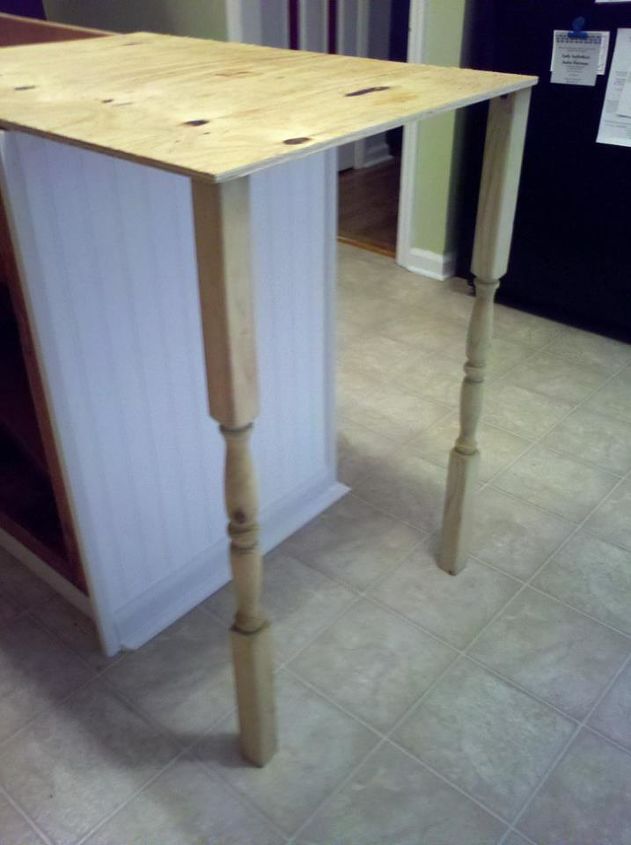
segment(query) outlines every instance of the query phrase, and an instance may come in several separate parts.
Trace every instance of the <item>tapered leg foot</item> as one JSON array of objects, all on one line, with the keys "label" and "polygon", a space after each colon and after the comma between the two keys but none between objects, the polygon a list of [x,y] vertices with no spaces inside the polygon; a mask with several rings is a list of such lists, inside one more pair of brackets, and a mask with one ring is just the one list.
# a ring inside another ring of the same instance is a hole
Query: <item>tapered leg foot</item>
[{"label": "tapered leg foot", "polygon": [[241,751],[246,760],[260,767],[264,766],[275,753],[277,746],[271,629],[268,622],[262,628],[253,633],[244,633],[232,628],[230,634],[232,649],[240,730],[240,743]]},{"label": "tapered leg foot", "polygon": [[439,560],[440,567],[450,574],[456,575],[464,568],[468,553],[473,523],[475,490],[478,474],[480,454],[477,450],[471,454],[462,454],[453,449],[450,454]]}]

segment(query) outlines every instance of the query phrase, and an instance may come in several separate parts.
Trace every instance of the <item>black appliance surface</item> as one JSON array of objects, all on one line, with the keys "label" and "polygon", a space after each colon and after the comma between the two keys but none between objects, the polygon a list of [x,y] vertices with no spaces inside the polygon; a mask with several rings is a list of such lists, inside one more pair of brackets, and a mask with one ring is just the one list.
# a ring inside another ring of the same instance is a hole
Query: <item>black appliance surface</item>
[{"label": "black appliance surface", "polygon": [[[631,341],[631,215],[628,208],[631,195],[631,148],[595,143],[618,28],[631,27],[631,3],[601,4],[573,0],[480,0],[473,38],[473,65],[479,68],[538,75],[541,83],[534,89],[509,271],[498,294],[498,300],[570,323]],[[549,83],[553,29],[570,30],[574,17],[585,16],[587,30],[610,30],[611,37],[606,76],[598,76],[595,88]]]}]

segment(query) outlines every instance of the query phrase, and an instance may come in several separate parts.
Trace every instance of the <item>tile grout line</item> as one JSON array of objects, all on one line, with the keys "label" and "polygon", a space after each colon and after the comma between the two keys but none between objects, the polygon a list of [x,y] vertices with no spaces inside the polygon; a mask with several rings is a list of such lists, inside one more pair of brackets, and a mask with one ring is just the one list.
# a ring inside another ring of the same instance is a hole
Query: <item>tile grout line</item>
[{"label": "tile grout line", "polygon": [[[531,793],[527,798],[512,820],[511,827],[519,832],[517,826],[529,807],[557,767],[566,756],[575,740],[582,730],[590,730],[588,722],[597,708],[623,672],[631,662],[631,653],[605,686],[583,720],[578,723],[567,741],[548,767]],[[609,741],[607,737],[603,741]],[[615,747],[620,747],[614,743]]]},{"label": "tile grout line", "polygon": [[[568,535],[563,542],[559,544],[556,548],[541,564],[531,575],[518,590],[488,623],[482,627],[477,636],[469,643],[467,647],[462,653],[463,655],[468,656],[468,652],[475,644],[475,643],[485,630],[492,625],[496,618],[503,613],[505,609],[526,587],[530,585],[533,580],[545,566],[552,557],[558,553],[572,537],[574,537],[596,509],[608,498],[609,498],[619,485],[624,479],[627,473],[622,475],[617,483],[598,502],[595,506],[576,526]],[[543,439],[547,437],[548,433],[588,401],[594,395],[617,376],[621,372],[629,365],[623,365],[615,371],[596,388],[585,396],[580,402],[574,404],[563,417],[559,419],[529,445],[511,462],[500,470],[493,474],[485,483],[481,488],[487,487],[487,486],[494,490],[493,483],[498,477],[500,475],[514,465],[514,463],[534,448],[538,444],[542,444]],[[506,379],[509,374],[515,367],[508,369],[507,373],[503,374],[498,380],[500,382],[504,379]],[[512,824],[509,829],[502,838],[501,840],[503,843],[513,829]],[[553,340],[552,340],[537,351],[538,353],[543,351],[552,344]],[[590,463],[588,465],[602,470],[603,468]],[[556,450],[550,450],[564,456],[568,457],[563,453]],[[607,684],[602,694],[603,696],[610,685]],[[538,508],[543,512],[549,512],[544,508]],[[539,785],[544,781],[545,776],[540,782]],[[394,571],[399,568],[401,564],[393,570]],[[396,730],[396,723],[392,730]],[[586,718],[589,718],[591,711],[590,712]],[[592,709],[595,709],[597,702]],[[519,366],[522,362],[514,366]],[[618,676],[617,672],[614,677]],[[566,360],[559,356],[562,360]],[[601,620],[593,620],[598,622]],[[470,656],[469,659],[474,660]],[[502,428],[497,426],[496,426],[496,428]],[[567,519],[565,515],[562,516]],[[557,711],[561,713],[564,711]],[[529,358],[533,357],[532,354]],[[520,497],[514,497],[518,499]],[[543,594],[547,596],[544,592]]]},{"label": "tile grout line", "polygon": [[[178,763],[184,757],[188,757],[201,768],[209,779],[220,782],[224,789],[249,808],[257,816],[265,821],[280,836],[286,840],[288,835],[260,808],[251,801],[248,796],[241,793],[226,779],[222,778],[213,768],[209,766],[192,752],[192,744],[186,748],[182,748],[180,752],[159,771],[129,796],[114,810],[101,820],[79,840],[72,845],[83,845],[95,833],[102,828],[117,815],[123,811],[131,802],[151,786],[155,781]],[[211,727],[206,735],[212,731]],[[215,724],[220,720],[216,720]]]},{"label": "tile grout line", "polygon": [[[509,496],[519,502],[535,507],[551,516],[561,519],[575,526],[582,526],[588,517],[584,517],[579,521],[575,520],[560,512],[534,503],[516,493],[507,491],[500,487],[489,482],[484,485],[484,489],[488,488],[503,495]],[[588,516],[590,516],[619,488],[621,484],[629,480],[630,474],[628,473],[623,476],[617,476],[611,475],[612,479],[615,479],[615,483],[597,502],[590,510]],[[563,457],[569,457],[566,455],[560,455]]]},{"label": "tile grout line", "polygon": [[0,787],[0,796],[4,797],[7,802],[23,819],[27,824],[42,840],[45,845],[54,845],[53,841],[48,836],[37,824],[20,804],[6,790],[1,784]]},{"label": "tile grout line", "polygon": [[[579,722],[570,736],[544,773],[513,819],[509,830],[504,835],[498,845],[504,845],[507,838],[513,830],[517,830],[516,825],[549,777],[569,749],[583,727],[587,727],[587,722],[600,703],[614,684],[631,659],[630,654],[612,677],[604,686],[584,719]],[[548,564],[579,532],[595,512],[631,474],[629,469],[617,482],[588,512],[580,522],[576,523],[574,528],[568,535],[531,575],[524,585],[509,601],[505,607],[513,601],[519,593],[528,587],[556,600],[596,622],[603,624],[598,620],[557,598],[534,586],[533,582]],[[597,391],[597,389],[583,399],[579,406],[590,399]],[[605,623],[607,627],[628,638],[628,635]],[[598,390],[614,378],[613,374],[600,386]],[[520,497],[513,494],[516,499],[523,501]],[[475,639],[470,645],[474,645]]]},{"label": "tile grout line", "polygon": [[[553,555],[557,554],[572,537],[576,535],[577,531],[582,528],[585,522],[591,515],[605,500],[609,498],[618,487],[624,480],[626,476],[622,476],[619,481],[611,491],[610,490],[581,523],[577,524],[574,530],[572,530],[568,536],[546,560],[535,570],[527,581],[523,582],[521,586],[514,595],[509,598],[500,609],[488,622],[483,625],[479,632],[463,650],[458,649],[449,643],[442,640],[434,634],[398,612],[384,604],[383,607],[407,623],[422,631],[436,640],[442,642],[455,652],[454,658],[445,669],[432,683],[428,688],[401,717],[390,730],[387,734],[381,734],[358,717],[346,710],[315,687],[307,683],[288,666],[295,658],[333,624],[351,610],[362,598],[380,604],[375,600],[367,593],[380,583],[385,580],[395,571],[399,569],[408,558],[418,547],[426,537],[422,537],[402,558],[395,566],[392,570],[388,570],[380,575],[364,589],[360,590],[349,583],[344,582],[330,576],[315,567],[310,567],[316,570],[319,574],[330,579],[334,583],[338,583],[345,587],[355,594],[355,598],[332,619],[320,628],[306,644],[300,647],[296,653],[287,658],[277,667],[277,671],[282,669],[295,678],[302,684],[312,688],[315,693],[326,700],[338,709],[346,713],[356,722],[363,724],[379,736],[382,737],[375,747],[364,756],[353,770],[353,773],[365,763],[368,758],[372,756],[386,741],[390,742],[404,753],[419,763],[428,770],[433,771],[429,766],[399,745],[391,738],[390,733],[395,730],[408,713],[415,709],[421,701],[442,678],[459,660],[466,659],[483,666],[466,652],[471,648],[486,629],[504,612],[506,608],[522,590],[528,586],[562,604],[566,603],[553,596],[548,596],[548,594],[531,585],[532,580],[545,566],[549,561]],[[91,666],[71,645],[67,643],[52,629],[33,613],[33,608],[28,607],[23,610],[23,615],[27,615],[52,634],[63,646],[67,650],[75,655],[84,664],[89,667],[93,675],[89,680],[75,688],[66,696],[58,700],[57,704],[61,704],[91,684],[98,679],[102,680],[113,695],[125,704],[144,721],[155,727],[160,734],[173,738],[174,732],[169,729],[167,730],[147,716],[143,711],[135,706],[132,702],[128,701],[125,695],[115,687],[112,684],[107,677],[103,678],[115,664],[115,663],[98,670]],[[107,823],[107,821],[113,817],[119,812],[132,800],[158,778],[162,774],[174,765],[184,755],[188,753],[198,740],[195,740],[187,746],[182,747],[174,757],[157,773],[150,778],[143,784],[122,804],[105,818],[98,822],[97,826],[80,838],[82,843],[97,830]],[[619,670],[605,687],[587,716],[579,725],[575,735],[582,726],[591,731],[622,750],[628,753],[628,749],[623,748],[613,741],[604,736],[594,729],[589,727],[586,723],[600,702],[625,668],[631,658],[626,659]],[[504,373],[498,377],[498,382],[506,377],[518,367],[528,360],[544,351],[553,343],[554,338],[536,349],[533,349],[531,354],[511,367]],[[500,820],[505,824],[509,823],[487,809],[483,804],[452,783],[446,778],[436,771],[435,773],[439,778],[480,806]],[[292,841],[299,833],[321,807],[342,789],[342,783],[339,783],[331,794],[325,798],[311,816],[307,820],[291,837]],[[31,826],[41,835],[31,819],[20,810],[19,806],[4,789],[0,786],[0,793],[6,794],[7,799],[20,813]],[[10,740],[19,734],[35,721],[43,715],[43,713],[38,713],[24,725],[0,743],[0,745]],[[610,381],[630,366],[629,364],[624,364],[621,368],[614,373],[603,382],[594,392],[595,393],[602,389]],[[507,466],[512,466],[514,462],[525,454],[544,437],[547,436],[548,430],[547,432],[534,441],[512,462]],[[543,777],[540,782],[533,791],[532,799],[541,786],[554,768],[554,763]],[[214,726],[222,720],[226,718],[229,714],[225,713],[215,719],[209,727],[206,735],[212,731]],[[593,393],[587,396],[582,400],[568,412],[568,416],[580,407],[593,396]],[[243,799],[244,796],[232,787],[228,781],[222,779],[222,783],[234,793]],[[565,605],[598,623],[602,625],[607,625],[570,605]],[[483,561],[479,561],[490,568],[510,577],[515,577]],[[398,522],[406,525],[410,525],[397,517],[384,511],[380,511],[392,519]],[[447,419],[455,411],[451,410],[438,420],[434,421],[433,425],[437,424]],[[493,479],[500,473],[505,471],[506,467],[493,475],[489,481],[485,482],[482,486],[484,488],[490,485]],[[516,829],[511,825],[509,830],[504,833],[500,841],[504,841],[511,831]],[[255,804],[250,805],[261,815],[266,818],[266,814],[261,811]],[[535,507],[545,513],[551,513],[545,509],[528,502],[533,507]],[[367,502],[368,505],[378,511],[381,510],[372,503]],[[504,679],[501,673],[495,673],[503,680],[514,685],[514,683]],[[217,778],[219,774],[211,768],[209,771]],[[538,700],[533,694],[525,691],[529,696]],[[352,774],[343,779],[345,784],[352,775]],[[208,610],[213,618],[218,618],[215,614]],[[44,835],[43,837],[48,844],[49,841],[48,837]],[[526,807],[523,807],[518,816],[525,811]],[[602,468],[590,463],[589,466],[594,466],[601,470]],[[569,740],[566,749],[569,747],[573,739]],[[554,424],[553,428],[562,421],[561,419]],[[558,454],[567,457],[566,453],[559,452]],[[544,702],[546,705],[555,709],[554,706]],[[411,527],[418,531],[417,526],[411,525]],[[197,760],[203,767],[204,765],[203,761]],[[280,834],[280,828],[276,825],[274,825],[279,832]],[[425,458],[428,462],[432,463],[431,459]],[[304,561],[300,561],[305,565],[310,566]],[[559,754],[559,758],[563,755],[564,751]],[[427,536],[431,536],[431,532],[427,532]],[[518,497],[512,497],[526,502]],[[493,672],[493,670],[484,668],[488,671]],[[494,426],[502,431],[501,427]],[[614,628],[611,629],[623,634]],[[507,497],[512,495],[506,493]],[[356,497],[361,501],[361,497]],[[567,713],[562,715],[567,717]],[[282,833],[283,837],[287,835]],[[206,769],[210,768],[205,766]]]},{"label": "tile grout line", "polygon": [[[25,732],[34,722],[48,714],[49,710],[41,710],[35,714],[19,727],[7,736],[0,740],[0,752],[12,741],[17,737]],[[97,678],[91,677],[75,687],[68,693],[54,700],[54,706],[57,707],[64,704],[73,696],[80,693],[91,685]],[[0,789],[4,785],[0,783]]]},{"label": "tile grout line", "polygon": [[495,811],[486,806],[482,801],[465,790],[440,772],[408,750],[393,738],[392,734],[407,717],[455,665],[467,656],[458,654],[439,674],[415,702],[407,708],[390,729],[386,732],[379,731],[335,701],[320,689],[290,670],[292,676],[300,683],[354,720],[359,722],[381,738],[376,746],[364,756],[354,768],[314,810],[293,835],[298,837],[315,815],[339,793],[352,778],[358,769],[385,743],[389,743],[450,787],[505,825],[509,824],[508,819],[502,817]]},{"label": "tile grout line", "polygon": [[[509,601],[505,603],[502,607],[498,612],[487,624],[483,626],[478,634],[468,645],[465,650],[461,652],[461,657],[455,657],[454,660],[449,663],[444,672],[440,673],[438,677],[434,681],[415,703],[412,707],[408,709],[384,736],[384,737],[377,745],[358,765],[344,780],[344,781],[337,785],[337,786],[330,795],[325,798],[324,800],[303,823],[293,835],[291,840],[293,841],[299,836],[301,831],[304,830],[311,820],[321,808],[337,794],[343,789],[344,785],[351,780],[354,774],[357,770],[371,755],[375,753],[378,749],[385,741],[390,740],[392,743],[391,736],[392,732],[396,730],[402,721],[407,717],[408,713],[417,707],[420,703],[423,698],[428,694],[435,684],[439,682],[442,678],[453,666],[457,661],[466,658],[471,659],[467,653],[470,648],[474,645],[478,638],[483,632],[486,628],[492,624],[496,617],[500,615],[508,604],[526,587],[529,582],[539,571],[548,561],[548,560],[552,555],[543,562],[541,566],[536,569],[533,573],[530,579],[526,582],[518,589],[517,593],[513,595]],[[378,578],[374,583],[372,583],[368,589],[374,589],[377,584],[388,577],[393,572],[397,570],[413,552],[415,550],[411,550],[404,558],[401,563],[394,567],[392,571],[384,573],[382,577]],[[548,431],[544,432],[537,441],[536,439],[531,446],[525,448],[523,452],[519,455],[517,459],[528,452],[531,447],[545,436],[547,435]],[[534,350],[532,355],[528,356],[529,358],[538,353],[542,351],[553,342],[553,339],[539,349],[535,351]],[[297,678],[300,682],[304,683],[303,679],[299,675],[295,675],[295,674],[291,669],[287,668],[286,671],[290,672],[292,676]],[[324,698],[330,702],[330,703],[339,708],[339,704],[328,698],[328,696],[324,695]],[[350,716],[354,719],[358,721],[363,722],[363,720],[358,720],[356,716],[343,708],[342,708]],[[317,694],[322,695],[322,693],[317,687],[313,687],[309,684],[306,685],[312,688]],[[445,417],[440,420],[436,421],[432,424],[434,425],[444,421],[449,416],[445,413]],[[575,410],[582,403],[578,403],[576,406],[572,407],[572,409],[568,412],[567,416]],[[506,837],[512,828],[512,825],[503,837],[501,841],[504,841]],[[382,511],[392,518],[397,519],[399,518],[392,515],[386,512]],[[571,531],[569,537],[573,536],[578,528],[578,526],[575,530]],[[508,374],[514,368],[510,368],[500,379]],[[560,549],[563,544],[559,544],[561,545],[552,553],[555,554]],[[363,590],[363,595],[370,599],[372,597],[366,596],[367,590]],[[491,482],[497,474],[496,472],[487,483]],[[597,389],[600,389],[609,379],[602,383]],[[365,503],[372,507],[376,507],[371,503],[367,502]],[[455,784],[451,784],[449,780],[445,779],[451,786],[455,786]],[[488,808],[484,807],[481,803],[480,806],[484,808],[488,813]],[[356,497],[362,501],[365,501],[359,496]],[[402,520],[398,520],[401,522],[404,522],[404,524],[409,524]],[[515,365],[516,366],[524,362],[522,361]],[[561,421],[560,420],[555,423],[555,426]],[[465,791],[459,790],[464,794],[466,795]],[[296,656],[302,652],[298,651]],[[581,401],[586,401],[588,397]],[[611,491],[606,495],[610,495]],[[405,618],[401,614],[401,618]],[[433,636],[430,632],[426,632]],[[556,712],[562,713],[562,711],[558,711]],[[412,755],[413,759],[417,759]],[[417,526],[410,526],[415,528]],[[391,607],[387,609],[392,610]],[[505,467],[503,471],[508,467]],[[409,622],[411,620],[405,620]],[[502,822],[510,824],[504,821]],[[422,542],[421,540],[418,545]],[[376,508],[378,510],[382,509]],[[454,646],[449,646],[452,648]],[[562,418],[565,419],[565,416]],[[551,426],[552,429],[554,426]],[[598,504],[600,505],[600,501]],[[563,714],[564,716],[567,714]]]},{"label": "tile grout line", "polygon": [[[583,729],[593,734],[610,745],[629,756],[631,753],[631,748],[625,746],[618,741],[608,736],[600,730],[589,724],[585,724]],[[623,666],[620,672],[615,675],[614,682],[614,686],[622,673],[628,668],[628,663],[624,666]],[[611,691],[611,687],[609,687],[606,694],[607,694]],[[599,703],[602,703],[602,698]],[[594,715],[592,711],[592,716]]]},{"label": "tile grout line", "polygon": [[140,786],[136,789],[111,811],[102,818],[78,839],[73,842],[73,845],[81,845],[95,833],[103,827],[137,797],[146,788],[177,763],[180,758],[186,753],[185,749],[181,749],[176,756]]},{"label": "tile grout line", "polygon": [[[109,692],[121,703],[133,712],[132,713],[161,737],[170,741],[178,749],[173,757],[160,770],[157,775],[152,775],[147,781],[143,782],[133,794],[133,797],[140,792],[151,782],[181,756],[189,751],[196,740],[186,746],[182,746],[172,732],[156,722],[141,710],[106,679],[102,675],[92,677],[65,696],[54,703],[56,708],[64,704],[74,696],[79,694],[96,682],[104,683]],[[0,749],[19,735],[24,733],[33,723],[47,715],[49,711],[42,711],[0,742]],[[128,797],[110,814],[113,815],[129,803],[132,797]],[[224,713],[209,725],[209,732],[222,718],[226,718],[228,714]],[[0,789],[11,797],[6,785],[0,784]],[[36,826],[36,822],[26,815],[32,826]],[[86,837],[82,836],[81,842]]]},{"label": "tile grout line", "polygon": [[[471,649],[482,635],[502,614],[510,603],[514,601],[519,594],[529,586],[531,582],[546,565],[577,532],[583,523],[578,523],[565,540],[551,553],[531,575],[527,581],[522,582],[519,588],[498,610],[478,632],[472,639],[464,649],[454,649],[453,645],[441,640],[446,645],[458,652],[458,657],[455,657],[430,685],[418,699],[404,712],[388,731],[383,736],[383,741],[389,740],[399,748],[398,744],[392,737],[393,734],[415,709],[421,706],[423,700],[430,693],[433,688],[454,666],[460,660],[468,659],[488,672],[489,668],[477,661],[469,655]],[[574,737],[578,732],[583,722],[578,722],[575,718],[546,701],[540,699],[531,692],[522,688],[513,681],[496,672],[491,670],[490,674],[494,674],[504,682],[543,705],[549,707],[565,718],[576,726],[563,750],[567,748]],[[440,776],[444,781],[468,797],[488,812],[501,819],[497,814],[477,799],[469,795],[463,790],[447,778]],[[615,674],[605,687],[591,710],[586,718],[590,717],[593,710],[598,704],[601,699],[626,665],[631,656],[630,656]],[[318,688],[314,687],[315,691],[336,707],[340,708],[339,704],[331,699]],[[342,789],[346,782],[337,786],[331,794],[324,799],[323,804],[329,800]],[[299,829],[295,835],[299,835],[300,832],[308,823],[315,814],[321,808],[322,803]],[[548,771],[547,769],[542,778],[535,787],[535,790],[540,787],[543,781],[547,777]],[[415,625],[421,630],[437,639],[436,635],[420,626]],[[586,516],[583,521],[585,521],[590,517],[592,512],[599,506],[601,502],[599,502]],[[421,763],[427,768],[431,768],[419,758],[412,754],[413,758]],[[342,709],[351,717],[359,721],[355,715],[343,708]],[[400,568],[407,559],[407,556],[393,571],[393,572]],[[508,820],[502,819],[503,823],[510,824]],[[409,622],[402,614],[396,614]],[[297,678],[304,683],[303,679],[298,674]],[[554,597],[550,597],[556,601],[560,601]],[[592,620],[601,624],[599,620]],[[557,759],[556,757],[553,763],[556,763]]]},{"label": "tile grout line", "polygon": [[[100,677],[106,671],[124,659],[126,653],[122,650],[113,658],[108,658],[103,655],[103,659],[110,661],[107,665],[100,669],[98,669],[89,662],[79,651],[75,649],[71,643],[65,641],[54,628],[54,626],[47,624],[40,616],[33,612],[33,608],[29,608],[26,612],[26,614],[59,642],[74,656],[93,673],[94,678]],[[86,616],[87,620],[91,618]]]},{"label": "tile grout line", "polygon": [[[300,552],[293,551],[289,552],[290,556],[294,557],[305,566],[321,575],[323,575],[333,582],[354,592],[360,597],[364,597],[382,581],[405,561],[430,535],[417,530],[418,537],[410,548],[406,551],[402,553],[399,560],[398,556],[391,568],[387,568],[376,576],[364,587],[360,587],[354,584],[342,576],[335,575],[300,557]],[[409,527],[406,523],[397,523]],[[388,515],[383,513],[381,514],[391,519]]]},{"label": "tile grout line", "polygon": [[[277,670],[284,669],[292,677],[332,705],[343,712],[352,719],[380,737],[377,745],[360,760],[357,765],[347,777],[335,787],[332,793],[325,797],[321,803],[317,806],[311,815],[303,823],[292,836],[294,837],[300,835],[300,831],[308,824],[313,816],[321,809],[322,805],[332,799],[344,786],[352,777],[359,767],[387,741],[404,751],[415,760],[439,777],[446,783],[460,792],[487,812],[489,812],[504,824],[510,824],[507,820],[503,819],[475,798],[469,795],[463,790],[419,759],[405,749],[398,745],[396,741],[392,739],[391,735],[398,727],[403,720],[407,717],[408,713],[420,705],[422,699],[428,694],[435,684],[439,682],[442,678],[455,664],[460,659],[466,658],[487,671],[489,671],[489,667],[485,666],[468,655],[468,651],[475,643],[484,630],[494,622],[497,617],[503,612],[508,604],[524,589],[528,586],[530,580],[536,576],[540,570],[547,563],[549,558],[545,560],[539,568],[534,571],[529,581],[523,583],[517,591],[502,607],[498,612],[478,633],[471,641],[464,650],[454,649],[454,646],[447,642],[443,641],[430,631],[412,623],[418,629],[449,646],[457,654],[445,669],[426,690],[400,718],[392,727],[387,734],[383,734],[368,723],[359,717],[347,710],[337,702],[330,698],[318,688],[305,681],[298,673],[298,675],[287,665],[294,660],[300,653],[311,645],[321,634],[342,617],[363,598],[370,600],[373,598],[367,594],[368,589],[373,589],[379,581],[384,580],[394,571],[399,568],[422,542],[424,538],[421,538],[417,544],[404,556],[401,562],[391,571],[387,571],[380,576],[363,591],[359,591],[356,587],[347,583],[342,584],[351,590],[355,595],[355,599],[338,613],[335,617],[315,633],[313,637],[292,655],[278,665]],[[490,673],[495,675],[503,681],[509,683],[509,685],[521,691],[525,694],[545,705],[550,707],[563,716],[576,723],[576,719],[570,716],[549,703],[539,698],[510,680],[495,672],[491,668]],[[269,821],[274,824],[273,820],[256,805],[250,805],[265,817]],[[319,570],[315,570],[335,583],[341,583],[340,581],[327,575]],[[570,539],[580,528],[582,524],[577,524],[575,529],[571,532],[566,541]],[[241,799],[248,797],[230,785],[233,792],[236,792]],[[182,750],[176,759],[187,751],[191,749],[195,743],[194,742],[186,748]],[[397,613],[396,615],[408,623],[412,622],[402,615]],[[550,557],[558,552],[565,543],[561,543]],[[148,786],[152,780],[140,788],[139,792]],[[579,723],[577,729],[573,732],[572,738],[580,728],[581,723]],[[218,618],[210,609],[206,608],[213,617]],[[223,716],[218,718],[217,723],[220,719],[227,718],[228,714],[224,714]],[[217,774],[213,768],[205,767],[215,774]],[[167,768],[175,762],[173,759],[165,768]],[[310,565],[301,560],[304,565]],[[209,733],[213,727],[209,726]],[[512,826],[506,835],[513,829]],[[618,677],[618,672],[613,680]],[[387,605],[385,607],[392,611]],[[283,832],[284,836],[288,834]],[[596,507],[600,506],[599,502]],[[592,620],[598,622],[600,620]],[[585,519],[589,518],[590,514]],[[200,762],[204,765],[203,761]],[[558,600],[552,597],[554,600]],[[315,569],[315,567],[310,568]]]},{"label": "tile grout line", "polygon": [[[563,599],[549,593],[532,583],[529,577],[527,581],[503,570],[499,567],[484,560],[484,559],[471,554],[470,558],[480,564],[495,571],[499,574],[510,578],[524,584],[529,589],[540,594],[553,601],[601,626],[626,639],[631,640],[631,633],[623,630],[610,623],[596,617],[588,612],[569,603]],[[554,551],[551,556],[544,562],[543,566],[556,555]],[[534,573],[534,576],[538,575],[542,568],[540,565]],[[512,595],[507,604],[512,601],[513,597]],[[626,549],[619,549],[626,552]],[[595,539],[601,539],[596,536]],[[560,550],[561,546],[557,548]]]},{"label": "tile grout line", "polygon": [[487,806],[478,798],[469,793],[460,786],[453,782],[446,776],[416,755],[392,737],[387,737],[387,741],[413,761],[429,771],[437,778],[476,805],[486,813],[502,823],[504,825],[509,825],[510,823],[507,818],[502,816],[496,811],[491,809]]},{"label": "tile grout line", "polygon": [[[565,414],[558,419],[536,438],[532,442],[530,446],[518,457],[523,457],[523,455],[528,453],[536,444],[541,444],[541,442],[554,428],[562,423],[572,414],[591,399],[598,391],[604,387],[616,377],[621,370],[617,370],[610,375],[596,388],[589,392]],[[486,483],[492,485],[498,476],[512,467],[519,458],[517,458],[501,470],[497,471]],[[608,472],[601,467],[587,462],[582,462],[579,458],[579,463]],[[568,453],[558,452],[551,450],[565,457],[570,457]],[[484,421],[484,408],[483,408],[481,420]],[[553,339],[548,345],[552,345]],[[537,394],[537,391],[530,392]]]},{"label": "tile grout line", "polygon": [[[410,754],[407,750],[402,748],[391,737],[392,733],[407,716],[431,691],[460,659],[461,655],[456,655],[429,685],[425,691],[408,707],[387,732],[382,732],[375,729],[310,683],[303,680],[301,676],[289,669],[286,670],[300,683],[354,720],[359,722],[367,727],[379,737],[379,741],[315,808],[294,833],[294,837],[299,836],[321,809],[330,802],[349,783],[360,768],[384,743],[389,742],[433,773],[438,775],[440,779],[471,800],[487,812],[490,811],[479,800],[470,795],[443,776],[433,771],[427,764]],[[492,815],[501,818],[497,814],[491,811]],[[509,824],[506,820],[501,819],[504,824]]]}]

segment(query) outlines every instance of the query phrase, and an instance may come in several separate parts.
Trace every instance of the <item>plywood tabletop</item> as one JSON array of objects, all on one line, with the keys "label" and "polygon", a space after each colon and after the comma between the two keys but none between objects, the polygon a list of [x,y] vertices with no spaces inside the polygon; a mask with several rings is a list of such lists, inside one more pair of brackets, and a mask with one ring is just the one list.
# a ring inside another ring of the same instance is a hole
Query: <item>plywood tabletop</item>
[{"label": "plywood tabletop", "polygon": [[536,77],[370,60],[147,33],[136,33],[72,42],[0,49],[0,127],[17,129],[167,169],[222,182],[288,159],[335,146],[408,122],[535,85]]}]

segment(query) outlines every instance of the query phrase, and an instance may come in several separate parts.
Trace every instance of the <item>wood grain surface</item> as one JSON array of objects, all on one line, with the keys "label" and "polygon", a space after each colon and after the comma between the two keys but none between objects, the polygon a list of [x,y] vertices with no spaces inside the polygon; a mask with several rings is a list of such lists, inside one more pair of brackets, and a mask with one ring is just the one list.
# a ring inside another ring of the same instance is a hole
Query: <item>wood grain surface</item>
[{"label": "wood grain surface", "polygon": [[0,127],[19,129],[160,167],[217,181],[238,177],[275,163],[354,140],[397,125],[535,85],[535,77],[391,62],[145,33],[134,33],[59,44],[33,45],[5,49],[0,56]]}]

